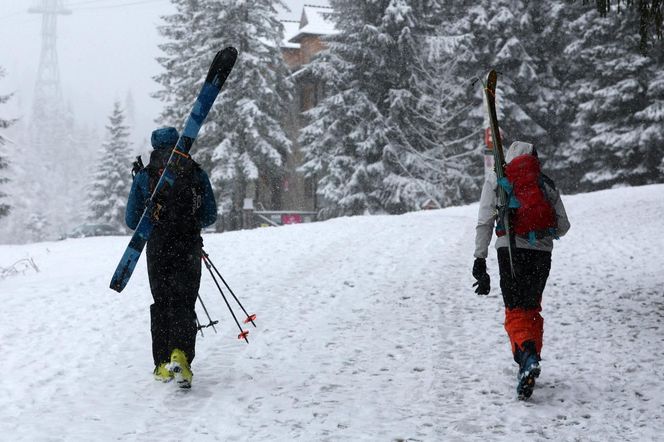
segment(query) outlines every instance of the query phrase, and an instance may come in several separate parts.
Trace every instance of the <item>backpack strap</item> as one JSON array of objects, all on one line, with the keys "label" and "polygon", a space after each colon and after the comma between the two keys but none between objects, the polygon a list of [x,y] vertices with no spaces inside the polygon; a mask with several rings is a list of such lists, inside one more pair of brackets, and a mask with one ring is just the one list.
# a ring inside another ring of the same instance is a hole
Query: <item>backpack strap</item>
[{"label": "backpack strap", "polygon": [[507,204],[508,208],[513,209],[517,209],[521,206],[518,200],[514,194],[513,186],[506,177],[501,177],[503,178],[498,179],[498,185],[505,191],[507,198]]},{"label": "backpack strap", "polygon": [[553,196],[556,194],[551,195],[551,190],[554,192],[558,192],[554,181],[549,177],[543,173],[541,173],[539,179],[539,185],[544,195],[547,200],[555,210],[554,204],[554,200]]},{"label": "backpack strap", "polygon": [[[555,192],[557,191],[556,185],[553,179],[552,179],[545,174],[540,172],[540,186],[547,200],[555,212],[555,206],[553,201],[548,190],[549,188]],[[560,239],[557,233],[557,227],[552,227],[547,230],[546,234],[556,240]],[[556,226],[557,224],[557,215],[556,217]]]}]

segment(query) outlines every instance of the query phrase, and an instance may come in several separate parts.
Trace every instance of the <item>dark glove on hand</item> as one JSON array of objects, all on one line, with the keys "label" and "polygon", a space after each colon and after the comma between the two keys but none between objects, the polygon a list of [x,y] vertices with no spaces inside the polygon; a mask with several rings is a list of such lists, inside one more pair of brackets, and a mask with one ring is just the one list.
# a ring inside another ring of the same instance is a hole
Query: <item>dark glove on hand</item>
[{"label": "dark glove on hand", "polygon": [[473,276],[477,281],[473,285],[473,287],[477,287],[475,291],[478,295],[488,295],[490,291],[490,277],[486,271],[486,260],[483,258],[476,258],[474,263],[472,272]]}]

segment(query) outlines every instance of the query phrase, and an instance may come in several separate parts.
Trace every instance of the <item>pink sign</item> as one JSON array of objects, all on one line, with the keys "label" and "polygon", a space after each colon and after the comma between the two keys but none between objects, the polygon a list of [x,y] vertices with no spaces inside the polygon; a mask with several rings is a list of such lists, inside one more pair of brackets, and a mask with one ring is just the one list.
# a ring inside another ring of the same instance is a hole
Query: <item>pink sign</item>
[{"label": "pink sign", "polygon": [[302,223],[302,216],[298,214],[284,214],[282,215],[281,216],[281,221],[283,225],[290,224],[295,224]]}]

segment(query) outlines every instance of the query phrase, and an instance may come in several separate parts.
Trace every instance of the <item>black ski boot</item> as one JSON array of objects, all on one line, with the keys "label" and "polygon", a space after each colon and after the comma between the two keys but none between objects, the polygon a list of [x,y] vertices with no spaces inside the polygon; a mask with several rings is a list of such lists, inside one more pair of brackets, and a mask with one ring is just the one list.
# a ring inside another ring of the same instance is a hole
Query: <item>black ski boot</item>
[{"label": "black ski boot", "polygon": [[536,380],[539,376],[541,372],[540,359],[535,350],[534,344],[530,342],[523,343],[523,351],[521,348],[517,348],[515,355],[515,359],[519,364],[520,369],[517,378],[517,395],[519,400],[527,400],[532,394],[535,386]]},{"label": "black ski boot", "polygon": [[539,377],[541,370],[539,362],[536,355],[530,355],[521,368],[517,377],[518,382],[517,385],[517,394],[519,400],[526,400],[532,395],[535,385],[535,379]]}]

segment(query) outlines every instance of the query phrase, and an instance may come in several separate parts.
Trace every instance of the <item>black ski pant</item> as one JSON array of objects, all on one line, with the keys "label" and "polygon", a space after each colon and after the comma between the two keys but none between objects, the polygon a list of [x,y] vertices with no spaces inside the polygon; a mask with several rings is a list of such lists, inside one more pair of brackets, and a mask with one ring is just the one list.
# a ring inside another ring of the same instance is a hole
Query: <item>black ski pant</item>
[{"label": "black ski pant", "polygon": [[512,251],[512,263],[514,267],[514,277],[510,264],[509,248],[501,246],[498,250],[498,261],[500,277],[500,285],[505,307],[511,309],[517,308],[532,309],[540,307],[541,299],[549,274],[551,265],[551,252],[526,249],[514,247]]},{"label": "black ski pant", "polygon": [[152,349],[155,366],[170,361],[171,352],[175,349],[181,349],[186,355],[190,364],[194,358],[197,329],[195,307],[201,276],[201,256],[202,242],[199,236],[188,240],[181,238],[176,239],[160,238],[151,239],[147,244],[147,263],[150,286],[154,302],[150,307],[151,319]]}]

